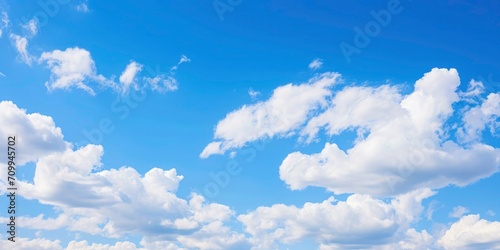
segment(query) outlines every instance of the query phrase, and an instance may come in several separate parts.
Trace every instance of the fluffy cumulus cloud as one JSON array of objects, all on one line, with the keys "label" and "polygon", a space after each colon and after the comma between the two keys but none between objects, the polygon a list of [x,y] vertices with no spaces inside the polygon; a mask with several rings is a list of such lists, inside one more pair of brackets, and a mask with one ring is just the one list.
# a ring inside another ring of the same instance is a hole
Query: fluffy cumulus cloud
[{"label": "fluffy cumulus cloud", "polygon": [[[215,129],[215,141],[207,145],[200,155],[203,159],[214,154],[222,154],[228,150],[234,148],[240,148],[250,142],[265,138],[270,138],[274,136],[288,136],[294,134],[295,130],[301,125],[311,116],[313,112],[319,108],[327,105],[327,99],[331,94],[329,88],[338,82],[339,74],[335,73],[326,73],[312,78],[309,82],[298,85],[289,84],[276,88],[269,99],[252,105],[245,105],[239,109],[230,113],[222,120],[217,125]],[[245,130],[245,134],[240,132]]]},{"label": "fluffy cumulus cloud", "polygon": [[[215,141],[207,145],[201,154],[202,158],[215,154],[221,154],[230,149],[242,147],[248,142],[260,139],[298,134],[299,140],[309,143],[316,140],[321,130],[329,136],[341,135],[345,132],[354,131],[358,134],[350,149],[343,150],[333,141],[326,143],[322,151],[314,154],[306,154],[299,152],[290,153],[283,161],[280,167],[280,178],[294,190],[299,190],[309,186],[323,187],[335,193],[359,193],[375,195],[391,196],[426,187],[439,188],[452,184],[463,186],[496,173],[500,164],[500,149],[484,144],[477,140],[472,143],[462,144],[452,136],[447,121],[456,112],[453,105],[462,100],[456,90],[460,83],[458,72],[454,69],[439,69],[435,68],[416,81],[412,93],[403,95],[397,85],[365,86],[347,86],[335,92],[330,87],[338,81],[339,75],[335,73],[326,73],[312,79],[307,83],[299,85],[287,85],[276,88],[271,98],[265,101],[243,107],[230,113],[218,123],[215,129]],[[464,114],[464,121],[455,134],[477,135],[488,125],[493,134],[498,126],[499,94],[490,94],[484,101]]]},{"label": "fluffy cumulus cloud", "polygon": [[437,243],[445,249],[500,249],[500,222],[496,221],[492,222],[482,219],[481,220],[479,215],[468,215],[463,217],[452,225],[439,240]]},{"label": "fluffy cumulus cloud", "polygon": [[321,203],[307,203],[301,208],[279,204],[268,207],[259,207],[254,211],[237,217],[245,226],[248,233],[252,235],[257,249],[276,249],[276,243],[292,244],[305,239],[311,239],[315,241],[325,249],[345,249],[349,248],[362,249],[372,246],[381,246],[405,236],[408,232],[410,223],[417,220],[423,209],[421,201],[435,193],[427,189],[417,191],[397,197],[388,203],[373,198],[367,195],[353,194],[344,201],[336,201],[333,197]]},{"label": "fluffy cumulus cloud", "polygon": [[[23,154],[19,154],[16,159],[17,163],[22,165],[28,162],[37,160],[42,156],[65,149],[70,144],[64,141],[62,132],[60,128],[56,126],[54,121],[50,116],[46,116],[38,113],[27,114],[26,110],[20,108],[10,101],[2,101],[0,104],[0,134],[1,138],[6,138],[13,135],[16,139],[16,144],[24,150]],[[7,145],[0,145],[0,150],[7,151]],[[5,164],[6,159],[0,159],[0,164]],[[0,171],[6,170],[1,167]],[[14,126],[11,124],[17,124]]]},{"label": "fluffy cumulus cloud", "polygon": [[2,237],[2,239],[0,239],[0,245],[3,246],[9,246],[8,250],[9,249],[14,250],[60,250],[64,249],[62,248],[59,240],[52,241],[47,239],[39,238],[34,239],[22,238],[16,238],[16,242],[14,243],[9,241],[5,239],[7,237]]},{"label": "fluffy cumulus cloud", "polygon": [[384,85],[379,87],[348,87],[338,92],[325,112],[309,120],[301,133],[309,141],[316,136],[319,130],[324,129],[328,135],[338,135],[345,131],[356,130],[359,136],[353,143],[353,147],[343,151],[335,142],[327,142],[323,150],[315,154],[291,153],[283,161],[280,167],[280,177],[293,189],[302,189],[308,186],[320,186],[336,193],[364,193],[376,195],[392,195],[406,192],[423,187],[440,188],[451,184],[463,186],[495,173],[500,165],[500,149],[478,142],[464,147],[447,137],[446,121],[454,112],[452,105],[459,100],[456,89],[460,82],[457,70],[434,69],[416,82],[414,92],[406,96],[400,95],[396,87]]},{"label": "fluffy cumulus cloud", "polygon": [[[118,238],[129,234],[153,237],[160,239],[176,238],[185,245],[192,245],[202,249],[225,249],[233,244],[243,244],[246,238],[231,231],[222,224],[233,216],[234,212],[226,206],[213,203],[206,203],[203,197],[193,193],[189,201],[177,197],[175,193],[182,178],[175,169],[165,170],[157,168],[151,169],[142,176],[132,167],[99,171],[100,159],[103,151],[101,146],[89,145],[75,151],[68,149],[64,152],[59,152],[43,157],[37,162],[35,175],[32,182],[19,182],[19,187],[25,191],[23,196],[28,199],[35,199],[42,203],[56,206],[63,212],[55,218],[46,218],[42,215],[33,218],[25,217],[20,218],[20,223],[29,228],[50,230],[61,229],[102,235],[107,237]],[[224,229],[227,234],[221,234]]]},{"label": "fluffy cumulus cloud", "polygon": [[42,63],[46,63],[51,72],[50,80],[45,83],[45,86],[51,91],[58,89],[63,89],[68,90],[75,87],[83,90],[93,95],[95,94],[94,90],[87,84],[90,82],[99,82],[104,84],[108,81],[101,75],[98,75],[96,69],[95,64],[91,56],[89,51],[76,47],[72,48],[68,48],[63,51],[59,50],[55,50],[51,52],[45,52],[40,56],[39,61]]},{"label": "fluffy cumulus cloud", "polygon": [[[60,128],[56,127],[51,117],[35,114],[28,114],[11,102],[0,102],[0,123],[5,123],[0,129],[0,136],[18,135],[18,145],[29,158],[21,159],[17,162],[21,168],[23,162],[31,161],[36,162],[35,174],[32,180],[18,180],[18,186],[23,192],[19,194],[24,198],[52,206],[59,212],[53,218],[40,214],[34,217],[21,216],[17,219],[22,227],[38,230],[66,230],[100,235],[105,237],[116,238],[132,235],[144,236],[143,245],[159,246],[157,249],[165,249],[164,246],[184,245],[191,249],[238,249],[243,246],[248,248],[248,241],[243,235],[233,231],[224,224],[236,215],[228,206],[206,202],[202,196],[193,193],[188,200],[177,197],[175,193],[183,176],[177,174],[176,169],[168,169],[152,168],[143,175],[139,174],[134,168],[126,166],[116,169],[101,170],[102,166],[100,161],[103,154],[103,147],[98,145],[88,145],[74,150],[71,144],[64,141]],[[86,242],[72,242],[67,249],[127,249],[122,247],[133,246],[126,242],[114,247],[91,245],[86,248]],[[0,162],[2,171],[6,170],[5,162]],[[37,241],[28,241],[26,247],[28,248]],[[15,123],[19,126],[8,126]],[[4,183],[1,190],[5,191]],[[3,223],[7,218],[2,218]]]}]

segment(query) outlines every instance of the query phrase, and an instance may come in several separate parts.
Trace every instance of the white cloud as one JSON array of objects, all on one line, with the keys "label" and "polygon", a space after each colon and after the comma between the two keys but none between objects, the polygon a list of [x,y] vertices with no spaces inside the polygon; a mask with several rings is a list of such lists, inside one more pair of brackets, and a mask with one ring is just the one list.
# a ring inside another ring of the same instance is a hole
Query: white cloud
[{"label": "white cloud", "polygon": [[248,93],[252,99],[254,99],[261,94],[260,92],[256,91],[251,88],[248,90]]},{"label": "white cloud", "polygon": [[344,201],[336,201],[333,197],[321,203],[306,203],[300,208],[279,204],[268,207],[259,207],[254,211],[237,217],[245,226],[247,232],[252,235],[256,249],[272,249],[276,247],[276,243],[290,244],[307,239],[312,239],[321,245],[321,249],[327,249],[366,248],[377,245],[383,245],[393,241],[399,232],[403,234],[407,232],[409,223],[416,221],[423,210],[421,203],[422,200],[434,194],[429,189],[417,191],[397,197],[388,203],[373,198],[367,195],[353,194]]},{"label": "white cloud", "polygon": [[136,75],[142,70],[143,66],[134,61],[133,61],[128,64],[126,68],[122,73],[119,78],[119,80],[122,85],[122,93],[126,93],[129,91],[130,87],[135,87],[133,88],[137,89],[137,85],[135,81]]},{"label": "white cloud", "polygon": [[465,214],[469,212],[469,209],[466,208],[462,206],[456,206],[458,207],[454,207],[452,212],[449,213],[449,216],[453,218],[460,218]]},{"label": "white cloud", "polygon": [[470,109],[465,113],[463,117],[464,127],[459,129],[458,134],[461,139],[466,142],[472,142],[481,140],[482,135],[482,131],[487,127],[489,127],[492,134],[495,134],[497,129],[500,128],[500,123],[499,119],[500,115],[500,94],[496,93],[492,93],[488,95],[486,100],[479,106],[474,107]]},{"label": "white cloud", "polygon": [[408,230],[405,234],[406,238],[398,242],[399,247],[397,248],[400,249],[414,249],[412,250],[421,249],[430,249],[434,242],[433,236],[430,235],[426,230],[422,230],[422,232],[418,232],[414,229],[413,228]]},{"label": "white cloud", "polygon": [[[18,135],[16,145],[24,150],[15,163],[20,167],[28,161],[37,161],[33,180],[18,180],[18,187],[25,191],[19,194],[25,199],[34,200],[53,207],[57,212],[56,216],[47,218],[42,213],[35,217],[23,216],[18,217],[19,226],[36,230],[65,230],[99,235],[110,238],[116,238],[128,235],[134,235],[151,238],[144,241],[155,245],[152,240],[162,242],[167,240],[204,249],[230,249],[249,244],[244,236],[230,230],[224,223],[233,218],[235,214],[228,206],[206,202],[202,196],[193,193],[188,201],[175,195],[182,177],[175,169],[164,170],[159,168],[152,168],[143,175],[139,174],[134,168],[124,166],[118,169],[101,170],[102,165],[100,161],[103,154],[103,146],[89,145],[73,150],[71,145],[63,140],[63,136],[50,117],[37,114],[28,114],[9,101],[0,102],[0,136]],[[5,160],[0,160],[0,174],[5,175],[6,165]],[[5,191],[5,185],[2,181],[1,190]],[[7,218],[0,218],[3,224]],[[75,245],[86,245],[81,242]]]},{"label": "white cloud", "polygon": [[0,19],[2,22],[1,26],[0,27],[3,29],[7,28],[8,27],[9,27],[10,22],[8,14],[6,11],[2,11],[1,13],[1,17]]},{"label": "white cloud", "polygon": [[0,38],[2,37],[3,31],[3,30],[8,28],[9,26],[9,19],[8,15],[6,11],[2,11],[1,13],[0,22],[1,20],[0,27]]},{"label": "white cloud", "polygon": [[0,76],[5,77],[6,75],[1,72],[0,71]]},{"label": "white cloud", "polygon": [[175,72],[181,64],[186,63],[192,62],[191,61],[191,59],[184,55],[182,55],[178,63],[177,64],[177,65],[171,67],[171,74],[175,74]]},{"label": "white cloud", "polygon": [[29,33],[29,35],[32,37],[36,35],[38,31],[38,20],[34,18],[35,19],[31,19],[28,23],[20,25]]},{"label": "white cloud", "polygon": [[476,103],[474,99],[484,93],[484,85],[481,81],[471,80],[469,83],[469,84],[468,88],[466,92],[461,92],[459,93],[462,99],[468,101],[466,102]]},{"label": "white cloud", "polygon": [[77,47],[69,48],[63,51],[59,50],[55,50],[51,52],[43,52],[38,61],[47,63],[47,67],[51,70],[51,74],[50,81],[45,82],[45,86],[51,91],[58,89],[68,90],[75,87],[83,90],[94,96],[95,94],[94,90],[88,85],[88,82],[97,82],[105,86],[114,86],[114,84],[101,75],[97,75],[95,64],[91,56],[89,51]]},{"label": "white cloud", "polygon": [[5,236],[0,239],[0,245],[4,246],[8,246],[8,249],[13,250],[61,250],[63,249],[60,244],[60,241],[58,240],[53,241],[42,238],[32,239],[24,238],[20,238],[16,237],[16,242],[7,241]]},{"label": "white cloud", "polygon": [[[216,141],[209,144],[199,156],[205,158],[213,154],[222,154],[230,149],[242,147],[249,142],[276,136],[289,136],[312,115],[313,112],[319,108],[326,105],[326,100],[331,94],[329,88],[333,85],[338,82],[339,75],[335,73],[325,73],[309,80],[309,82],[298,85],[286,84],[275,89],[272,96],[267,100],[251,105],[245,105],[239,109],[230,113],[222,120],[217,125],[215,129],[215,136]],[[240,132],[245,130],[245,134]]]},{"label": "white cloud", "polygon": [[498,171],[500,150],[484,144],[477,143],[465,148],[450,140],[445,140],[443,125],[453,112],[452,104],[459,100],[456,89],[460,82],[457,70],[434,69],[416,82],[414,92],[407,96],[401,96],[395,87],[384,85],[380,87],[347,87],[337,93],[333,99],[329,109],[323,113],[309,120],[301,134],[309,141],[314,138],[320,129],[325,128],[328,135],[335,135],[347,130],[357,130],[359,136],[354,143],[353,147],[345,151],[340,149],[337,144],[327,142],[320,153],[310,155],[297,152],[289,154],[283,161],[280,167],[280,177],[294,190],[302,189],[308,186],[324,187],[335,193],[360,193],[378,195],[392,195],[426,187],[439,188],[452,184],[462,186],[486,177]]},{"label": "white cloud", "polygon": [[175,192],[183,177],[178,175],[175,169],[165,170],[154,168],[141,177],[137,171],[130,167],[100,171],[96,171],[99,167],[102,150],[100,146],[89,145],[76,151],[69,150],[42,158],[37,164],[33,183],[19,182],[18,186],[27,192],[23,196],[28,199],[36,199],[42,203],[52,205],[62,212],[55,218],[46,218],[42,215],[33,218],[22,217],[18,220],[25,228],[51,230],[60,229],[101,235],[106,237],[117,238],[130,234],[152,238],[144,242],[171,240],[173,239],[190,248],[197,247],[201,249],[229,249],[234,246],[248,245],[246,238],[242,235],[232,231],[222,224],[234,216],[234,212],[227,206],[214,203],[206,203],[202,196],[193,193],[189,201],[176,197]]},{"label": "white cloud", "polygon": [[[6,138],[9,136],[16,136],[16,145],[23,149],[23,154],[19,154],[16,158],[16,164],[23,165],[31,161],[36,161],[41,157],[50,153],[63,150],[70,145],[63,140],[63,136],[61,128],[57,127],[51,117],[42,115],[38,113],[27,114],[26,110],[18,108],[15,104],[10,101],[2,101],[0,104],[0,134],[1,138]],[[7,150],[6,144],[0,146],[0,150]],[[0,159],[0,164],[6,164],[6,159]],[[0,173],[3,174],[6,168],[0,168]]]},{"label": "white cloud", "polygon": [[495,212],[491,211],[493,210],[488,210],[487,213],[487,215],[491,216],[495,216]]},{"label": "white cloud", "polygon": [[178,83],[176,79],[174,77],[170,76],[160,75],[158,75],[152,78],[150,77],[145,77],[144,80],[151,88],[154,91],[158,91],[156,92],[162,93],[174,91],[178,89]]},{"label": "white cloud", "polygon": [[439,203],[435,200],[434,200],[430,202],[425,212],[427,220],[432,220],[432,217],[435,211],[440,208],[437,207]]},{"label": "white cloud", "polygon": [[77,11],[84,13],[88,13],[89,12],[88,3],[87,1],[86,1],[82,3],[77,5],[75,8]]},{"label": "white cloud", "polygon": [[315,59],[308,65],[310,69],[314,70],[318,69],[322,67],[323,63],[322,59],[318,58]]},{"label": "white cloud", "polygon": [[[41,63],[45,62],[52,73],[49,81],[45,83],[49,91],[60,89],[68,90],[74,88],[78,88],[84,90],[90,94],[95,96],[94,88],[88,85],[93,82],[99,83],[99,87],[110,88],[121,94],[127,94],[131,88],[138,90],[148,86],[154,91],[162,93],[178,90],[178,82],[173,76],[176,70],[172,70],[167,74],[161,74],[155,75],[153,71],[148,68],[148,73],[152,76],[142,77],[138,76],[143,70],[144,66],[138,62],[132,61],[125,68],[118,79],[119,83],[114,82],[114,76],[108,79],[98,73],[89,51],[76,47],[73,48],[68,48],[64,51],[57,50],[42,53],[39,62]],[[177,65],[191,60],[183,55]]]},{"label": "white cloud", "polygon": [[13,41],[16,48],[22,61],[28,65],[31,65],[32,63],[32,57],[27,50],[28,43],[28,39],[27,41],[26,37],[22,37],[18,35],[15,34],[11,34],[10,37]]},{"label": "white cloud", "polygon": [[179,84],[176,78],[174,78],[176,71],[181,64],[190,62],[191,60],[186,55],[182,55],[179,61],[176,65],[171,67],[169,75],[165,74],[159,74],[155,76],[151,77],[144,77],[143,79],[146,85],[148,85],[152,90],[160,93],[164,93],[174,91],[178,89]]},{"label": "white cloud", "polygon": [[[434,236],[430,234],[425,230],[422,230],[420,233],[413,228],[409,228],[400,238],[394,240],[394,242],[388,244],[377,246],[372,246],[368,249],[379,250],[391,250],[395,249],[408,250],[422,250],[435,249],[434,244],[435,246]],[[332,249],[330,248],[322,247],[324,248],[319,249]]]},{"label": "white cloud", "polygon": [[439,240],[438,244],[446,249],[500,249],[500,222],[496,221],[491,222],[480,218],[480,215],[468,215],[463,217],[452,225]]}]

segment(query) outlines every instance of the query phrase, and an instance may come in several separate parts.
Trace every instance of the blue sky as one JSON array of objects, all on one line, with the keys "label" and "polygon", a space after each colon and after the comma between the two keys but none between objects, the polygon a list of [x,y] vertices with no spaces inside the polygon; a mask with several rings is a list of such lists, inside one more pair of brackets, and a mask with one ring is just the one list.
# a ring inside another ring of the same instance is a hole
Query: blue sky
[{"label": "blue sky", "polygon": [[[433,2],[403,0],[373,1],[250,1],[240,0],[190,1],[76,1],[58,0],[34,1],[0,1],[0,137],[17,137],[17,232],[15,244],[2,229],[2,246],[18,249],[500,249],[499,149],[500,103],[500,52],[496,43],[500,38],[500,4],[494,1],[477,2],[464,0]],[[7,159],[1,159],[0,184],[2,192],[0,220],[8,224],[6,182]],[[4,152],[8,149],[5,142],[0,147]]]}]

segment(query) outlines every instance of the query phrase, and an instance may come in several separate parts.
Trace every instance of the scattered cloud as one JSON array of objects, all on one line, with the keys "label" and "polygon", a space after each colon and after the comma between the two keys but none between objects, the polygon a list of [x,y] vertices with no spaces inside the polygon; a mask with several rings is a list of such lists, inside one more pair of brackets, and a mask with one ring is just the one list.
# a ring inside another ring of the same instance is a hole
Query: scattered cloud
[{"label": "scattered cloud", "polygon": [[178,83],[176,79],[172,76],[160,75],[158,75],[154,77],[145,77],[144,80],[151,88],[154,91],[161,93],[169,92],[174,91],[178,89]]},{"label": "scattered cloud", "polygon": [[85,1],[80,4],[79,4],[74,8],[78,11],[84,13],[88,13],[89,11],[88,5],[88,1]]},{"label": "scattered cloud", "polygon": [[2,37],[3,31],[4,30],[8,28],[9,26],[10,21],[8,15],[6,11],[2,11],[1,13],[0,20],[1,21],[0,26],[0,38]]},{"label": "scattered cloud", "polygon": [[475,99],[484,93],[484,85],[481,81],[477,81],[473,79],[473,80],[470,81],[469,84],[468,88],[466,92],[460,92],[461,99],[471,103],[478,103],[473,99]]},{"label": "scattered cloud", "polygon": [[488,210],[487,213],[487,215],[491,216],[495,216],[495,212],[491,211],[493,210]]},{"label": "scattered cloud", "polygon": [[469,212],[469,209],[466,208],[462,206],[456,206],[458,207],[454,207],[452,212],[449,213],[449,216],[453,218],[460,218],[465,214]]},{"label": "scattered cloud", "polygon": [[2,11],[1,13],[1,17],[0,19],[2,22],[1,28],[5,28],[9,27],[10,22],[8,14],[6,11]]},{"label": "scattered cloud", "polygon": [[[239,109],[228,114],[223,120],[219,121],[215,129],[215,141],[206,146],[199,157],[206,158],[214,154],[222,154],[231,149],[240,148],[244,146],[249,142],[276,136],[289,136],[312,115],[313,112],[322,106],[326,106],[326,100],[331,94],[329,88],[339,81],[339,74],[335,73],[326,73],[317,76],[309,80],[309,82],[298,85],[289,84],[276,88],[269,99],[252,105],[245,105]],[[241,131],[247,131],[242,134]]]},{"label": "scattered cloud", "polygon": [[491,133],[495,134],[500,127],[500,123],[499,119],[500,115],[500,93],[490,93],[487,98],[480,106],[476,106],[471,108],[464,114],[463,119],[464,126],[458,130],[458,135],[461,140],[467,142],[472,142],[479,141],[482,137],[482,131],[487,127],[489,128]]},{"label": "scattered cloud", "polygon": [[[68,90],[75,88],[81,89],[92,95],[96,94],[94,90],[97,87],[106,88],[110,88],[123,95],[128,93],[132,87],[136,90],[148,87],[152,90],[161,93],[177,90],[179,84],[177,80],[174,76],[175,72],[180,64],[191,61],[183,54],[176,67],[166,74],[157,72],[146,67],[148,76],[140,76],[144,68],[142,64],[132,60],[121,73],[117,84],[113,76],[109,79],[97,73],[97,69],[89,51],[78,47],[72,47],[63,51],[59,50],[55,50],[50,52],[43,52],[38,61],[40,63],[45,63],[52,73],[50,79],[44,84],[50,92],[57,89]],[[91,86],[96,84],[97,82],[97,86]]]},{"label": "scattered cloud", "polygon": [[142,70],[143,66],[134,61],[133,61],[128,64],[126,68],[122,73],[119,78],[119,80],[122,85],[121,89],[122,93],[127,93],[132,86],[135,89],[139,88],[138,87],[136,81],[136,75]]},{"label": "scattered cloud", "polygon": [[248,91],[249,96],[253,99],[257,98],[257,95],[258,97],[261,93],[252,89],[251,87]]},{"label": "scattered cloud", "polygon": [[45,83],[45,85],[49,91],[52,91],[58,89],[68,90],[74,87],[85,91],[92,95],[96,95],[94,91],[88,84],[92,82],[97,82],[105,86],[114,86],[114,84],[103,76],[98,74],[93,59],[92,59],[89,51],[76,47],[72,48],[68,48],[63,51],[59,50],[55,50],[51,52],[43,52],[39,60],[40,63],[46,63],[51,72],[50,80]]},{"label": "scattered cloud", "polygon": [[145,83],[154,91],[161,93],[169,92],[177,90],[179,85],[177,80],[174,76],[178,68],[181,64],[190,62],[191,60],[186,55],[182,55],[179,61],[176,65],[171,67],[169,75],[165,74],[159,74],[155,76],[151,77],[144,77]]},{"label": "scattered cloud", "polygon": [[452,225],[438,241],[438,244],[445,249],[500,249],[500,222],[496,221],[492,222],[482,219],[481,220],[479,215],[468,215],[463,217]]},{"label": "scattered cloud", "polygon": [[425,212],[427,220],[431,221],[434,213],[438,208],[439,210],[438,204],[439,206],[439,202],[435,200],[432,200],[429,204]]},{"label": "scattered cloud", "polygon": [[31,37],[35,36],[38,32],[38,20],[34,18],[33,18],[25,24],[21,24],[22,27],[29,35]]},{"label": "scattered cloud", "polygon": [[30,65],[31,67],[32,61],[32,56],[27,52],[28,41],[26,37],[22,37],[18,35],[14,34],[11,34],[10,37],[12,39],[22,61],[28,65]]},{"label": "scattered cloud", "polygon": [[322,67],[323,63],[322,59],[318,58],[314,59],[311,63],[310,61],[309,67],[310,69],[315,70],[320,69]]},{"label": "scattered cloud", "polygon": [[177,64],[177,65],[171,67],[171,74],[175,74],[175,72],[181,64],[186,63],[192,62],[191,61],[191,59],[184,55],[182,55],[178,63]]},{"label": "scattered cloud", "polygon": [[0,76],[5,77],[6,75],[1,72],[0,71]]}]

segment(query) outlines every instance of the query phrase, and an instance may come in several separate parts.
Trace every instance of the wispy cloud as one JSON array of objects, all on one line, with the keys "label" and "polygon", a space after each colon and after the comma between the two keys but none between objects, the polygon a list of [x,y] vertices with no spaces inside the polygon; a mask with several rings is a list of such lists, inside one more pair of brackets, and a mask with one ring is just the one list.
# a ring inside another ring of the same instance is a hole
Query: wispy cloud
[{"label": "wispy cloud", "polygon": [[261,94],[259,91],[256,91],[251,88],[248,90],[248,93],[252,99],[254,99]]},{"label": "wispy cloud", "polygon": [[82,3],[77,5],[75,8],[77,11],[84,13],[88,13],[90,11],[88,7],[88,2],[86,1]]},{"label": "wispy cloud", "polygon": [[38,30],[38,20],[36,19],[32,19],[25,24],[21,24],[21,25],[25,31],[26,30],[31,37],[35,36],[37,34]]},{"label": "wispy cloud", "polygon": [[453,218],[460,218],[465,214],[469,212],[469,209],[466,208],[462,206],[458,206],[453,208],[452,212],[449,213],[449,216]]},{"label": "wispy cloud", "polygon": [[314,70],[318,69],[322,67],[323,63],[322,59],[318,58],[314,59],[311,63],[310,61],[309,68],[313,70]]},{"label": "wispy cloud", "polygon": [[174,75],[175,72],[181,64],[186,63],[192,62],[191,61],[191,59],[184,55],[182,55],[178,63],[177,64],[177,65],[171,67],[171,73],[173,73]]},{"label": "wispy cloud", "polygon": [[27,49],[28,45],[28,41],[26,37],[22,37],[18,35],[14,34],[11,34],[10,37],[13,40],[15,48],[16,48],[22,61],[28,65],[30,65],[31,67],[32,61],[32,56],[28,53]]}]

